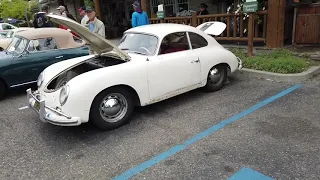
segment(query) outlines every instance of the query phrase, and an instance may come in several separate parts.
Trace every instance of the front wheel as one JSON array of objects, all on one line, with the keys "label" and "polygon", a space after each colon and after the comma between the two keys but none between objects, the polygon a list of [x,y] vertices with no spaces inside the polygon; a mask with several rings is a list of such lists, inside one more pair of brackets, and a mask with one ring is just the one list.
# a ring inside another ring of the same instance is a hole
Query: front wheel
[{"label": "front wheel", "polygon": [[207,81],[207,83],[204,88],[207,92],[208,91],[212,92],[217,91],[223,88],[226,82],[227,78],[227,66],[222,64],[221,65],[217,65],[211,68],[208,74]]},{"label": "front wheel", "polygon": [[105,130],[110,130],[115,129],[123,125],[129,121],[133,112],[134,108],[133,99],[132,94],[124,88],[118,87],[107,89],[98,95],[93,102],[91,109],[90,116],[90,120],[98,127]]}]

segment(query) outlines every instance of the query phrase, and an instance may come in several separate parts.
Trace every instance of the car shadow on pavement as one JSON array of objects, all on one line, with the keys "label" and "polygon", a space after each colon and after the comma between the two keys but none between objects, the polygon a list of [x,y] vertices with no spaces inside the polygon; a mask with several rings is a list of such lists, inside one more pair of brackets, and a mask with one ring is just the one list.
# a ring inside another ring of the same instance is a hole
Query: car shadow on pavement
[{"label": "car shadow on pavement", "polygon": [[[141,132],[144,125],[148,121],[152,121],[156,115],[166,115],[166,112],[174,107],[181,106],[185,103],[189,103],[193,101],[198,101],[205,97],[208,93],[201,90],[201,89],[197,89],[186,93],[151,105],[143,107],[138,107],[136,108],[131,121],[127,124],[117,129],[108,131],[101,130],[89,122],[75,127],[64,127],[56,126],[48,124],[40,124],[38,128],[42,138],[49,146],[53,146],[64,147],[68,149],[79,144],[93,145],[102,143],[112,143],[116,139],[135,136],[135,134]],[[225,88],[229,88],[234,85],[238,83],[236,79],[230,78],[230,83],[226,84]],[[55,140],[59,139],[59,141]]]},{"label": "car shadow on pavement", "polygon": [[11,89],[8,91],[6,97],[5,96],[4,100],[8,100],[9,98],[9,100],[16,97],[27,96],[26,90],[29,88],[33,89],[31,90],[36,90],[37,88],[37,86],[35,85],[31,85],[27,86]]}]

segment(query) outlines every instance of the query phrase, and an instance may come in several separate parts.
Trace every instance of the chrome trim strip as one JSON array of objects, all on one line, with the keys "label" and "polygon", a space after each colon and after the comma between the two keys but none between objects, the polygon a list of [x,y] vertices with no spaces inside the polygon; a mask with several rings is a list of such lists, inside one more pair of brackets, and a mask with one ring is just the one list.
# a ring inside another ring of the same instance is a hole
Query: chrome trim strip
[{"label": "chrome trim strip", "polygon": [[59,125],[66,125],[78,123],[79,122],[75,120],[71,122],[58,122],[50,120],[46,118],[45,118],[49,123]]},{"label": "chrome trim strip", "polygon": [[37,81],[30,81],[32,82],[28,82],[20,84],[10,86],[10,88],[21,86],[30,84],[35,83],[37,83]]},{"label": "chrome trim strip", "polygon": [[61,112],[56,110],[56,109],[49,107],[45,105],[45,107],[54,112],[69,119],[73,118]]}]

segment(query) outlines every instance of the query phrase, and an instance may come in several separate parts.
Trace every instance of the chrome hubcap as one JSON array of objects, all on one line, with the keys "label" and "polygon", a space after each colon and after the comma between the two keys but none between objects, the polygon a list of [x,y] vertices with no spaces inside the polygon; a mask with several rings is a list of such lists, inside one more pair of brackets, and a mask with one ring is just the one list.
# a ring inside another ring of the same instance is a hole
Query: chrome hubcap
[{"label": "chrome hubcap", "polygon": [[210,82],[214,84],[218,82],[221,78],[221,74],[219,70],[220,69],[214,68],[210,70],[209,74],[209,78]]},{"label": "chrome hubcap", "polygon": [[126,100],[124,96],[120,94],[116,93],[114,93],[105,97],[102,101],[100,105],[100,114],[103,119],[108,122],[112,122],[113,123],[118,121],[122,119],[125,115],[127,111],[128,105]]}]

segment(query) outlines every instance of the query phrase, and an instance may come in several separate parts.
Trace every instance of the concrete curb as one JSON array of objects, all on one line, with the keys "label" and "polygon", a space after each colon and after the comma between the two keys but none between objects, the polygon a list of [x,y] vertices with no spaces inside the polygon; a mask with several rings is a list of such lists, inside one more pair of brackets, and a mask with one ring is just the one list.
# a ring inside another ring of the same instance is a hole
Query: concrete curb
[{"label": "concrete curb", "polygon": [[280,82],[301,82],[306,81],[310,79],[315,76],[315,75],[320,74],[320,66],[313,66],[308,69],[308,70],[301,73],[293,74],[283,74],[268,72],[257,70],[250,69],[244,68],[236,72],[237,75],[241,75],[245,76],[254,77],[262,79],[270,80]]}]

